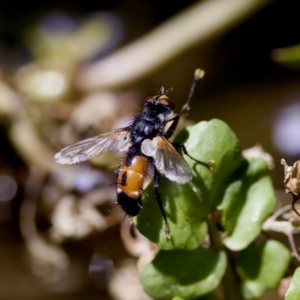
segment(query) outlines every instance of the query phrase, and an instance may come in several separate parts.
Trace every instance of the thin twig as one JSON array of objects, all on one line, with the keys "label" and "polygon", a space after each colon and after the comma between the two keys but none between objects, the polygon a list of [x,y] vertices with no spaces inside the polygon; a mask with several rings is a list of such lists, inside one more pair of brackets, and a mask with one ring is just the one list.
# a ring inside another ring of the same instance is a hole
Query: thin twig
[{"label": "thin twig", "polygon": [[300,256],[297,250],[293,236],[293,232],[294,233],[299,229],[293,226],[293,224],[289,221],[276,221],[277,218],[284,213],[292,208],[290,204],[281,208],[270,217],[263,223],[262,229],[265,231],[271,231],[278,232],[282,233],[286,235],[289,241],[291,249],[292,249],[292,254],[299,262],[300,260]]},{"label": "thin twig", "polygon": [[277,210],[270,218],[274,220],[275,220],[280,216],[287,211],[292,209],[292,206],[291,205],[287,205]]},{"label": "thin twig", "polygon": [[292,256],[294,256],[299,262],[300,260],[300,256],[297,250],[294,239],[292,233],[286,233],[287,236],[292,250]]},{"label": "thin twig", "polygon": [[211,242],[211,246],[212,248],[216,248],[220,250],[225,252],[227,256],[227,265],[225,273],[223,278],[222,281],[223,290],[224,290],[225,299],[236,300],[241,300],[241,296],[236,288],[237,284],[237,280],[235,275],[234,270],[231,264],[229,253],[225,248],[223,244],[219,233],[215,223],[211,220],[210,216],[206,217],[206,221],[208,225],[210,238]]}]

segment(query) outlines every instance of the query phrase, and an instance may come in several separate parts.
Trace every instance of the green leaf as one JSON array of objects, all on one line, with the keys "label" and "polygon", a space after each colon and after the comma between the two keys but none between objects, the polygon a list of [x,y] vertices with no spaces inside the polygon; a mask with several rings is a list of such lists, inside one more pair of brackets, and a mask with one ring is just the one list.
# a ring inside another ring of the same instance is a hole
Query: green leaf
[{"label": "green leaf", "polygon": [[[199,201],[199,196],[194,191],[191,184],[181,185],[163,178],[160,188],[164,206],[167,216],[171,234],[171,239],[167,239],[165,235],[165,226],[163,218],[154,195],[152,183],[145,192],[146,197],[146,201],[143,201],[143,209],[137,219],[136,224],[140,232],[147,236],[152,241],[158,244],[160,248],[165,250],[182,249],[195,249],[203,242],[207,233],[207,224],[200,219],[198,209],[194,209],[195,206],[203,207],[204,203]],[[186,199],[188,199],[188,204],[186,203]],[[170,211],[175,213],[170,214]]]},{"label": "green leaf", "polygon": [[209,211],[218,205],[231,176],[233,173],[239,166],[242,160],[240,147],[238,139],[227,124],[222,121],[217,119],[214,119],[208,122],[201,122],[193,126],[190,126],[180,132],[178,136],[176,137],[175,142],[182,142],[185,144],[189,154],[195,159],[206,162],[211,160],[215,161],[212,172],[209,172],[206,168],[192,160],[188,157],[184,156],[191,168],[193,173],[193,178],[192,182],[199,188],[198,192],[201,200],[205,201],[205,205],[206,211],[201,214],[206,216]]},{"label": "green leaf", "polygon": [[271,240],[262,245],[250,247],[240,253],[237,260],[236,266],[237,274],[242,278],[241,289],[241,293],[245,299],[252,299],[260,297],[268,290],[276,288],[288,268],[291,258],[290,252],[282,243]]},{"label": "green leaf", "polygon": [[213,251],[200,247],[198,249],[190,251],[182,250],[165,251],[161,250],[153,261],[143,269],[140,275],[140,280],[144,288],[145,292],[155,299],[171,299],[176,296],[187,300],[196,298],[211,292],[218,286],[224,274],[227,263],[225,252]]},{"label": "green leaf", "polygon": [[230,250],[238,251],[245,248],[260,234],[262,225],[265,219],[275,210],[277,202],[271,180],[269,174],[267,163],[262,159],[257,159],[251,158],[243,162],[235,175],[236,180],[231,183],[226,190],[222,203],[219,208],[224,210],[223,212],[222,223],[226,231],[227,235],[223,242]]},{"label": "green leaf", "polygon": [[295,271],[292,279],[291,284],[289,288],[286,293],[285,298],[285,300],[291,300],[300,299],[300,267],[298,267]]},{"label": "green leaf", "polygon": [[135,223],[139,231],[164,250],[181,249],[196,249],[203,241],[207,232],[207,226],[204,220],[209,212],[217,205],[222,197],[231,175],[241,163],[241,154],[237,138],[228,125],[221,121],[215,119],[209,122],[201,122],[193,126],[188,127],[179,133],[175,141],[184,143],[189,154],[196,159],[207,162],[211,160],[215,160],[212,172],[202,165],[195,162],[185,155],[184,156],[191,168],[193,175],[192,181],[185,185],[181,185],[163,178],[159,188],[163,201],[163,205],[166,212],[171,234],[171,239],[165,238],[165,228],[162,215],[156,202],[152,186],[149,186],[144,193],[143,202],[143,208],[139,216],[135,219]]}]

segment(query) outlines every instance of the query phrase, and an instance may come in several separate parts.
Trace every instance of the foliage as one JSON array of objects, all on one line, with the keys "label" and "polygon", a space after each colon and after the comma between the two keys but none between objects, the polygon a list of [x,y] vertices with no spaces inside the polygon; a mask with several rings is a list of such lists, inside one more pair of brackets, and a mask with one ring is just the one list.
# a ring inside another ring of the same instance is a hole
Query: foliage
[{"label": "foliage", "polygon": [[295,272],[290,286],[285,296],[285,300],[290,300],[299,299],[300,297],[300,267],[298,267]]},{"label": "foliage", "polygon": [[[146,292],[155,299],[218,299],[213,292],[223,281],[224,299],[253,299],[259,297],[268,290],[276,287],[288,268],[291,257],[290,251],[279,242],[270,240],[261,244],[254,243],[261,232],[262,224],[267,217],[275,211],[276,200],[267,165],[265,161],[259,158],[243,158],[236,136],[224,122],[215,119],[209,122],[202,122],[185,129],[177,136],[176,141],[184,142],[190,155],[202,161],[216,160],[212,171],[186,157],[193,173],[193,181],[183,186],[165,179],[160,186],[171,233],[171,239],[166,239],[164,223],[153,193],[151,185],[146,191],[143,201],[143,211],[135,220],[138,229],[147,237],[158,245],[161,250],[153,261],[142,270],[140,278]],[[222,220],[212,220],[213,211],[222,211]],[[228,287],[228,278],[235,279]],[[209,246],[206,240],[207,233],[210,241]]]}]

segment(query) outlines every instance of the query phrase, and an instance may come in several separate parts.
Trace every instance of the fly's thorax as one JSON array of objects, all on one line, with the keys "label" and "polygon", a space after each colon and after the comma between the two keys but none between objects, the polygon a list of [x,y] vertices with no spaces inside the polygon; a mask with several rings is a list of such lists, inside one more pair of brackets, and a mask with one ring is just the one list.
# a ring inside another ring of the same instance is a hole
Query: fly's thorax
[{"label": "fly's thorax", "polygon": [[156,116],[161,115],[166,119],[167,118],[173,113],[173,109],[162,104],[161,103],[161,102],[157,100],[152,100],[154,101],[149,101],[145,103],[144,110],[144,112],[148,112]]},{"label": "fly's thorax", "polygon": [[131,144],[139,144],[146,138],[152,138],[158,135],[161,135],[164,131],[166,121],[170,118],[173,114],[172,110],[159,104],[153,104],[157,102],[149,103],[144,105],[148,105],[143,111],[143,112],[136,117],[131,127]]}]

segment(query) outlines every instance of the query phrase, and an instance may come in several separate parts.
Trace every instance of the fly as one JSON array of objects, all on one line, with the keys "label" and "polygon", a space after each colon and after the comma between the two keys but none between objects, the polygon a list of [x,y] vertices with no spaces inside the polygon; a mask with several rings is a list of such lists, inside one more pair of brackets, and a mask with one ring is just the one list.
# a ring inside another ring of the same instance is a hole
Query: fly
[{"label": "fly", "polygon": [[[56,162],[63,164],[74,164],[89,160],[98,156],[108,151],[118,151],[124,153],[120,166],[115,172],[117,176],[117,202],[129,216],[137,216],[142,206],[142,192],[153,178],[155,196],[164,219],[166,237],[170,238],[170,233],[167,218],[162,204],[162,200],[158,190],[161,176],[164,176],[170,180],[184,185],[192,179],[192,173],[190,168],[186,161],[177,151],[177,149],[182,149],[184,154],[196,162],[202,164],[210,170],[215,161],[204,162],[197,160],[189,155],[183,143],[173,143],[169,141],[177,126],[181,115],[190,108],[190,103],[197,81],[204,76],[204,71],[198,68],[195,72],[193,82],[188,99],[178,115],[173,116],[173,111],[175,107],[174,103],[169,99],[167,95],[172,89],[166,90],[162,87],[157,95],[146,98],[142,112],[135,116],[131,125],[78,142],[63,149],[54,156]],[[168,123],[172,124],[166,129]]]}]

